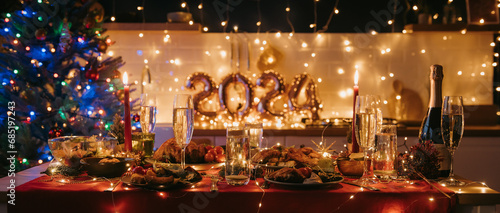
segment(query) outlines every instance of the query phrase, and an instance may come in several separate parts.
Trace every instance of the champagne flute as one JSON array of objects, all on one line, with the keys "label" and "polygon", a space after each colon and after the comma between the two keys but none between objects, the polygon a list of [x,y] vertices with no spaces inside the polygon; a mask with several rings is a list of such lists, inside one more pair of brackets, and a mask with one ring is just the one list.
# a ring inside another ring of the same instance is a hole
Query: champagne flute
[{"label": "champagne flute", "polygon": [[450,173],[448,178],[441,181],[438,183],[450,186],[461,186],[465,184],[465,183],[454,178],[453,167],[454,154],[459,145],[461,139],[463,134],[464,129],[463,110],[463,102],[461,96],[445,96],[442,107],[441,127],[441,131],[444,143],[451,155]]},{"label": "champagne flute", "polygon": [[368,169],[368,151],[375,147],[375,137],[377,130],[377,101],[375,96],[358,96],[356,100],[355,111],[355,134],[357,141],[358,145],[363,149],[364,153],[364,169],[363,176],[355,182],[361,185],[367,185],[371,184],[376,183],[374,176],[369,174]]},{"label": "champagne flute", "polygon": [[141,95],[141,103],[140,118],[141,128],[143,133],[152,133],[154,130],[156,122],[157,106],[157,99],[155,94],[149,93],[144,93],[142,94]]},{"label": "champagne flute", "polygon": [[185,149],[191,140],[193,132],[194,115],[193,100],[192,96],[187,94],[178,94],[174,96],[173,113],[173,129],[177,145],[178,144],[182,149],[181,158],[181,166],[184,170],[185,166]]},{"label": "champagne flute", "polygon": [[141,102],[140,117],[140,121],[142,133],[141,135],[142,139],[142,145],[143,153],[145,157],[151,157],[153,153],[154,146],[155,140],[155,135],[154,131],[156,122],[157,106],[157,99],[155,93],[143,93],[140,100]]}]

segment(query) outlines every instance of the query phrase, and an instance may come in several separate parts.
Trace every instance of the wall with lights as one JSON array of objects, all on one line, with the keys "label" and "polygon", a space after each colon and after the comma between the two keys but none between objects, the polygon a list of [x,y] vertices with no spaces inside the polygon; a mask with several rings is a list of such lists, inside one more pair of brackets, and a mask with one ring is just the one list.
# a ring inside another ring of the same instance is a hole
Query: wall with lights
[{"label": "wall with lights", "polygon": [[414,120],[411,116],[401,114],[402,101],[411,102],[417,96],[422,100],[421,109],[425,111],[429,94],[429,66],[433,64],[443,64],[444,70],[443,95],[463,95],[465,105],[493,105],[493,67],[497,65],[493,60],[493,49],[495,45],[492,32],[431,32],[399,33],[335,33],[310,34],[300,33],[205,33],[181,31],[155,31],[151,30],[137,31],[114,30],[106,32],[116,43],[108,49],[108,56],[122,56],[126,63],[119,71],[130,73],[130,79],[139,84],[134,87],[140,89],[132,96],[139,97],[140,91],[141,73],[146,63],[150,67],[154,90],[160,98],[158,123],[171,123],[173,94],[180,92],[190,92],[185,89],[186,77],[195,72],[205,72],[212,76],[216,83],[220,83],[222,78],[232,72],[236,72],[235,60],[231,60],[231,40],[238,40],[244,47],[240,58],[241,72],[255,82],[261,72],[256,65],[260,55],[270,45],[284,55],[273,69],[283,75],[286,83],[290,84],[295,75],[307,72],[315,78],[323,105],[322,118],[339,118],[352,116],[352,100],[354,71],[359,70],[360,94],[379,94],[384,101],[384,117]]}]

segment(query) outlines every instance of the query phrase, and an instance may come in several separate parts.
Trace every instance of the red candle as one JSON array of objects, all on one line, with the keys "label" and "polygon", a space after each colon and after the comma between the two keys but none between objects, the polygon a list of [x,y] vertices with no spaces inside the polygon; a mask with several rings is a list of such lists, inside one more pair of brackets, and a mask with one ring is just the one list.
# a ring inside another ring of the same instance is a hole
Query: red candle
[{"label": "red candle", "polygon": [[355,118],[355,111],[356,99],[358,95],[359,91],[358,82],[358,70],[356,70],[354,78],[354,84],[353,91],[354,89],[353,96],[353,114],[352,133],[352,146],[351,153],[355,153],[359,152],[359,146],[357,143],[357,141],[355,135],[355,124],[354,126]]},{"label": "red candle", "polygon": [[131,123],[130,110],[129,89],[128,80],[128,76],[126,72],[125,71],[123,75],[124,93],[124,115],[125,113],[124,120],[124,129],[125,147],[125,151],[128,152],[132,151],[131,130]]}]

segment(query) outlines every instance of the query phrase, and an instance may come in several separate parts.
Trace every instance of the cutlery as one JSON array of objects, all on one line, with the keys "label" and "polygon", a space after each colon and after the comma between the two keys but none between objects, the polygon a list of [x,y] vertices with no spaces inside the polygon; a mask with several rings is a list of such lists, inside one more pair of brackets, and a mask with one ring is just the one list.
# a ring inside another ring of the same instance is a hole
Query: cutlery
[{"label": "cutlery", "polygon": [[350,185],[352,185],[357,186],[368,189],[374,191],[380,191],[380,189],[374,187],[363,185],[357,184],[353,182],[349,181],[344,181],[342,182]]}]

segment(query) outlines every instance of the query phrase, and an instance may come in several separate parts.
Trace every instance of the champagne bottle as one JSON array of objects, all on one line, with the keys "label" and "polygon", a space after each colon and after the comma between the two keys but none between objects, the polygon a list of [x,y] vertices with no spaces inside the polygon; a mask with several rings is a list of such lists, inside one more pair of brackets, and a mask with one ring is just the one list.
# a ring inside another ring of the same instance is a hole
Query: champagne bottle
[{"label": "champagne bottle", "polygon": [[443,67],[440,65],[432,65],[430,68],[430,92],[429,107],[426,115],[423,120],[420,128],[419,137],[419,142],[432,141],[436,148],[440,153],[439,157],[442,161],[440,162],[439,177],[448,177],[450,170],[451,156],[444,144],[441,132],[440,123],[441,116],[442,98],[442,81],[444,76],[443,73]]}]

